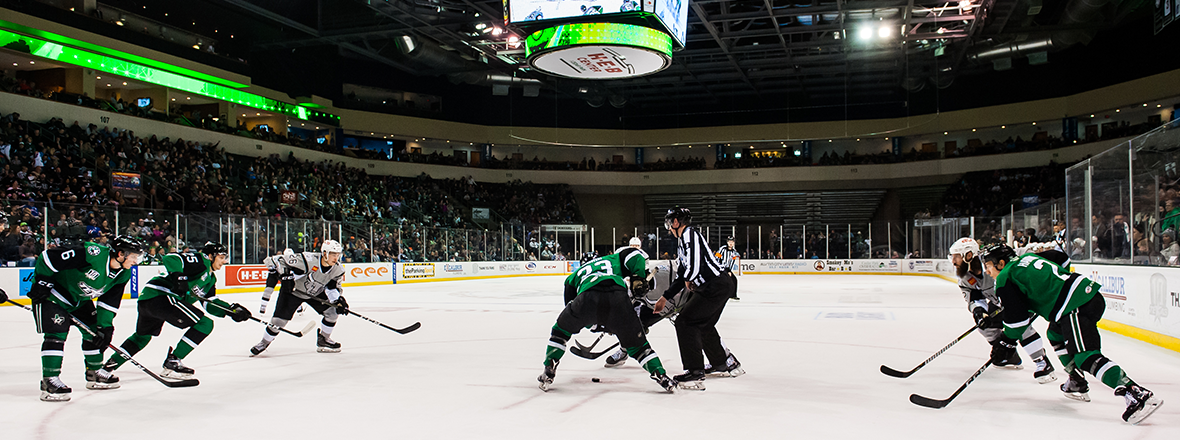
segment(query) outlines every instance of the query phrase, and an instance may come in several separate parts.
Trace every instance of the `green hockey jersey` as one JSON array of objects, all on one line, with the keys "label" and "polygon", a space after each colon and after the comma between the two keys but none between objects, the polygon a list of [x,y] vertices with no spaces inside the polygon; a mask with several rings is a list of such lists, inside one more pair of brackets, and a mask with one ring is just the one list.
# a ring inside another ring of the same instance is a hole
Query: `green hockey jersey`
[{"label": "green hockey jersey", "polygon": [[1019,339],[1036,314],[1051,322],[1057,322],[1066,314],[1076,309],[1087,302],[1099,293],[1100,284],[1078,274],[1071,273],[1052,261],[1038,255],[1030,253],[1019,256],[1005,266],[995,279],[996,291],[1004,308],[1003,317],[1005,335],[1013,339]]},{"label": "green hockey jersey", "polygon": [[164,295],[168,295],[188,304],[192,304],[201,299],[217,305],[206,305],[206,310],[215,316],[222,317],[230,307],[228,304],[214,298],[216,291],[216,276],[211,267],[211,262],[199,254],[191,253],[174,253],[165,255],[161,260],[167,272],[148,281],[139,299],[141,301],[150,299]]},{"label": "green hockey jersey", "polygon": [[86,241],[81,247],[56,248],[43,251],[38,257],[35,264],[35,277],[49,280],[56,285],[48,299],[69,312],[74,312],[86,301],[97,299],[97,322],[100,327],[107,327],[111,325],[120,305],[125,285],[130,280],[131,270],[110,269],[111,249],[104,245]]},{"label": "green hockey jersey", "polygon": [[575,288],[579,295],[589,288],[606,281],[615,283],[622,287],[627,288],[624,278],[628,276],[638,276],[646,278],[647,274],[647,258],[645,253],[640,250],[627,248],[617,253],[597,258],[584,264],[576,271],[568,276],[565,281],[565,285]]}]

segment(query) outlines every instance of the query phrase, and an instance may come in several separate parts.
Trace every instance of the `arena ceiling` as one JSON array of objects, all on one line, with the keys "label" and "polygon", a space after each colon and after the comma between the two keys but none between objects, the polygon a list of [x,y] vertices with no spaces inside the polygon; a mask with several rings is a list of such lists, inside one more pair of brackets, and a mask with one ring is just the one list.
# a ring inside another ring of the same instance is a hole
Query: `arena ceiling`
[{"label": "arena ceiling", "polygon": [[[510,28],[501,33],[489,31],[504,24],[502,0],[192,0],[188,2],[110,0],[101,2],[218,39],[218,48],[229,56],[242,58],[256,83],[271,83],[295,96],[313,93],[339,99],[342,82],[443,96],[451,119],[469,119],[478,109],[458,113],[454,96],[505,94],[526,108],[530,99],[546,102],[537,108],[553,108],[555,101],[579,104],[579,114],[604,114],[627,121],[605,125],[629,127],[668,125],[643,122],[674,115],[678,125],[719,124],[717,113],[729,113],[728,122],[769,122],[895,116],[1041,98],[1038,94],[1068,94],[1177,68],[1177,62],[1145,58],[1173,45],[1151,30],[1153,3],[1148,0],[977,0],[695,0],[690,5],[686,48],[675,52],[670,68],[643,78],[600,82],[554,78],[528,69]],[[338,66],[329,72],[313,63],[327,59]],[[1090,69],[1095,73],[1060,82],[1059,78]],[[519,125],[546,125],[545,117],[531,123],[522,117]],[[336,92],[321,90],[327,82]]]}]

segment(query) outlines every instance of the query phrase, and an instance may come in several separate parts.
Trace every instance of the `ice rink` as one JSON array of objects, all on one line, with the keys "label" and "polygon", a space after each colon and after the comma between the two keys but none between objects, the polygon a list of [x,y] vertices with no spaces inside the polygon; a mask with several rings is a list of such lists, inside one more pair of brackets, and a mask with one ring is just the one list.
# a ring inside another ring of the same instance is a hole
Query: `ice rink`
[{"label": "ice rink", "polygon": [[[1032,362],[1025,358],[1026,370],[987,370],[950,405],[938,411],[910,404],[910,393],[945,399],[987,359],[988,344],[974,334],[906,380],[880,374],[881,364],[908,371],[973,324],[956,285],[938,278],[897,276],[750,275],[740,278],[740,301],[730,301],[717,328],[748,373],[742,377],[706,380],[707,390],[665,394],[631,359],[623,368],[605,369],[601,363],[566,354],[550,393],[536,387],[549,331],[562,307],[561,276],[549,276],[410,284],[346,289],[352,309],[398,328],[420,320],[421,330],[402,336],[352,316],[342,317],[332,337],[344,345],[341,354],[316,353],[314,335],[298,339],[282,334],[261,357],[250,358],[248,349],[262,337],[262,325],[216,318],[214,333],[185,360],[202,382],[199,387],[169,390],[128,363],[118,371],[123,388],[103,391],[85,390],[78,332],[70,332],[62,378],[74,391],[70,403],[39,402],[40,340],[29,312],[15,307],[0,307],[0,412],[4,417],[2,439],[331,439],[335,438],[474,439],[609,439],[620,438],[715,439],[755,438],[842,439],[1180,439],[1180,354],[1104,331],[1104,353],[1166,402],[1162,408],[1138,427],[1122,423],[1123,399],[1092,378],[1090,404],[1065,399],[1057,387],[1065,380],[1058,363],[1058,381],[1041,386],[1032,379]],[[682,372],[673,326],[661,321],[648,336],[671,375]],[[158,371],[169,345],[175,344],[182,331],[169,326],[135,359]],[[135,328],[135,301],[125,301],[116,322],[116,344]],[[225,295],[257,312],[258,294]],[[318,315],[308,310],[288,327],[296,330]],[[575,337],[587,344],[597,335],[585,331]],[[1043,333],[1045,321],[1034,324]]]}]

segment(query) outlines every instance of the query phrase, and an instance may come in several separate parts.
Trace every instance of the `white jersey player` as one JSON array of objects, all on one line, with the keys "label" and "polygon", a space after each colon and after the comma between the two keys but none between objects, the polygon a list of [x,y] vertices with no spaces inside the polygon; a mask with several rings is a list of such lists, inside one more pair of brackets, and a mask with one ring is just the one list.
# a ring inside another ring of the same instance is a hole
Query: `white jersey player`
[{"label": "white jersey player", "polygon": [[[984,272],[978,243],[973,238],[965,237],[955,242],[949,250],[949,258],[956,269],[956,274],[959,279],[959,286],[978,326],[978,330],[993,347],[993,351],[997,350],[997,342],[1003,330],[1003,324],[997,312],[1002,308],[995,291],[995,280]],[[1034,377],[1039,383],[1045,384],[1056,380],[1053,367],[1045,353],[1041,336],[1029,325],[1019,341],[1024,350],[1037,366]],[[1010,358],[994,366],[1019,369],[1021,362],[1019,355],[1014,355]]]},{"label": "white jersey player", "polygon": [[[341,293],[344,271],[343,267],[339,262],[343,250],[341,244],[334,240],[326,240],[322,245],[320,253],[304,252],[268,258],[274,264],[275,270],[280,277],[290,274],[292,288],[286,289],[288,282],[284,280],[284,288],[280,290],[271,323],[276,328],[281,328],[289,322],[298,306],[305,303],[323,316],[317,338],[317,350],[321,352],[339,352],[341,344],[329,339],[339,315],[348,314],[348,305]],[[252,355],[257,355],[266,349],[278,334],[278,330],[268,326],[261,341],[251,349]]]}]

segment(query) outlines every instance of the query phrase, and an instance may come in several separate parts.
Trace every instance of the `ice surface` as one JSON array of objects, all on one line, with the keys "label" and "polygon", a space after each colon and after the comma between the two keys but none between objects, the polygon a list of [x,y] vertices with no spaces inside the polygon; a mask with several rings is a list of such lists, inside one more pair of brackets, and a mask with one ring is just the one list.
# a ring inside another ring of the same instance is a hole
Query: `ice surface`
[{"label": "ice surface", "polygon": [[[214,333],[184,362],[196,370],[201,386],[185,389],[164,388],[128,363],[118,371],[124,387],[107,391],[86,390],[78,334],[73,331],[67,344],[63,380],[74,389],[71,403],[50,403],[38,401],[40,339],[29,312],[11,306],[0,310],[0,413],[5,416],[2,439],[262,439],[449,439],[658,438],[679,439],[791,438],[884,439],[1180,439],[1180,354],[1104,331],[1105,354],[1168,403],[1140,426],[1128,426],[1119,419],[1124,403],[1107,388],[1092,379],[1091,404],[1068,400],[1057,390],[1065,374],[1049,385],[1036,384],[1028,358],[1025,371],[988,370],[948,407],[937,411],[908,403],[911,392],[939,399],[949,396],[987,357],[988,345],[974,334],[908,379],[889,378],[878,371],[880,364],[907,371],[972,325],[958,289],[949,282],[929,277],[821,275],[793,276],[748,275],[740,278],[740,301],[731,301],[717,327],[748,373],[738,378],[708,379],[706,391],[682,391],[668,396],[632,361],[614,370],[567,353],[550,393],[536,389],[549,330],[562,307],[561,277],[532,277],[411,284],[346,289],[354,310],[398,328],[421,320],[422,329],[402,336],[354,317],[342,317],[332,337],[344,345],[341,354],[316,353],[314,335],[298,339],[282,334],[261,357],[249,358],[248,349],[262,337],[262,325],[217,318]],[[673,326],[663,321],[652,329],[649,339],[672,375],[681,372]],[[166,325],[163,334],[135,358],[158,372],[167,349],[183,332]],[[118,342],[135,327],[135,301],[126,301],[116,321]],[[225,295],[224,299],[258,309],[258,294]],[[294,330],[317,316],[309,310],[290,324]],[[587,344],[596,336],[585,331],[576,337]]]}]

